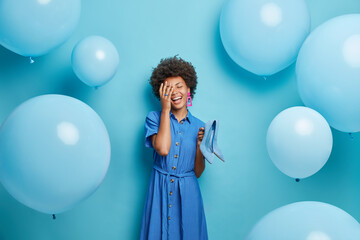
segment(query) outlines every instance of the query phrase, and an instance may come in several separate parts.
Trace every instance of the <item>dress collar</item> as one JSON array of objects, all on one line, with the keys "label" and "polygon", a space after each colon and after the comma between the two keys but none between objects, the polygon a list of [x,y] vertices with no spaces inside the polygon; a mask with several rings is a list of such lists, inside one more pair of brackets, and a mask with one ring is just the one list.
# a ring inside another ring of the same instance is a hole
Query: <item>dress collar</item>
[{"label": "dress collar", "polygon": [[[191,121],[193,120],[193,117],[189,110],[187,109],[188,112],[186,117],[183,119],[187,120],[191,125]],[[170,111],[169,113],[170,117],[173,117],[176,121],[176,118],[174,114]]]}]

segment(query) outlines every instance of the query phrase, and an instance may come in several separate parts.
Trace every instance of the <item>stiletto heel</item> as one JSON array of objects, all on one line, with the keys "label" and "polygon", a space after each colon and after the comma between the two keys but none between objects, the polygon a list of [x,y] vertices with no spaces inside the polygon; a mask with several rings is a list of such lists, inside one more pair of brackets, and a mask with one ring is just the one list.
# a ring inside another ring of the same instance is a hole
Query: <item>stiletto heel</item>
[{"label": "stiletto heel", "polygon": [[224,162],[225,162],[224,156],[223,155],[218,146],[217,141],[218,130],[219,126],[218,125],[219,125],[219,121],[215,120],[215,121],[217,125],[217,127],[216,125],[215,130],[213,144],[213,151],[216,156],[221,160]]}]

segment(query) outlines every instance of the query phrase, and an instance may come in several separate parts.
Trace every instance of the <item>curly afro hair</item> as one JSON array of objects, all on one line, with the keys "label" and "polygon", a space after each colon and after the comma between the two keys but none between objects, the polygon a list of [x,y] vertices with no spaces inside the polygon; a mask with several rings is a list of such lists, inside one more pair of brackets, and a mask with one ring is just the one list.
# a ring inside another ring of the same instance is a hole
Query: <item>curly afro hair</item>
[{"label": "curly afro hair", "polygon": [[180,76],[185,82],[187,87],[190,88],[190,94],[193,99],[195,92],[197,84],[197,77],[195,69],[191,63],[184,60],[176,55],[177,56],[162,59],[156,68],[154,68],[152,74],[150,78],[150,82],[154,95],[160,100],[159,90],[161,83],[163,83],[166,78],[171,77],[176,77]]}]

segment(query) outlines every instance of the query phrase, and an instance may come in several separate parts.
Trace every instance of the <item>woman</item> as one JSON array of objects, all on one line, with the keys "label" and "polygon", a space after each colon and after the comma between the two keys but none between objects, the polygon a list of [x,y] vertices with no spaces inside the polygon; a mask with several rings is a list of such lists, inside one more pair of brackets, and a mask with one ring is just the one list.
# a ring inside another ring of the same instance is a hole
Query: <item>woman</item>
[{"label": "woman", "polygon": [[161,102],[162,111],[152,111],[147,115],[145,123],[145,146],[153,148],[154,165],[144,206],[140,239],[147,239],[151,240],[164,239],[200,240],[208,239],[206,223],[201,194],[197,179],[200,177],[205,168],[204,158],[200,150],[200,146],[204,133],[204,122],[193,116],[187,107],[195,93],[197,78],[195,70],[191,64],[176,56],[171,58],[162,59],[159,64],[153,71],[150,81],[155,95]]}]

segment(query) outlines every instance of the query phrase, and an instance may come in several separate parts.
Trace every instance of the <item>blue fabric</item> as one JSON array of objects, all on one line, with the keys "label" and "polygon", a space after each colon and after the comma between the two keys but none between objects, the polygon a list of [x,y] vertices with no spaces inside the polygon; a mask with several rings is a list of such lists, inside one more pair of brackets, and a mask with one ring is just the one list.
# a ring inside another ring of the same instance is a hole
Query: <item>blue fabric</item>
[{"label": "blue fabric", "polygon": [[[143,211],[140,239],[159,240],[157,239],[168,240],[191,240],[195,239],[200,240],[204,240],[208,239],[206,222],[202,198],[197,179],[194,172],[194,167],[196,151],[196,145],[197,135],[200,127],[204,127],[204,122],[191,115],[189,110],[188,115],[179,122],[170,111],[171,147],[168,156],[161,156],[154,150],[153,155],[154,163]],[[145,146],[152,148],[151,137],[153,134],[157,134],[160,122],[161,111],[152,111],[147,115],[145,123]]]}]

